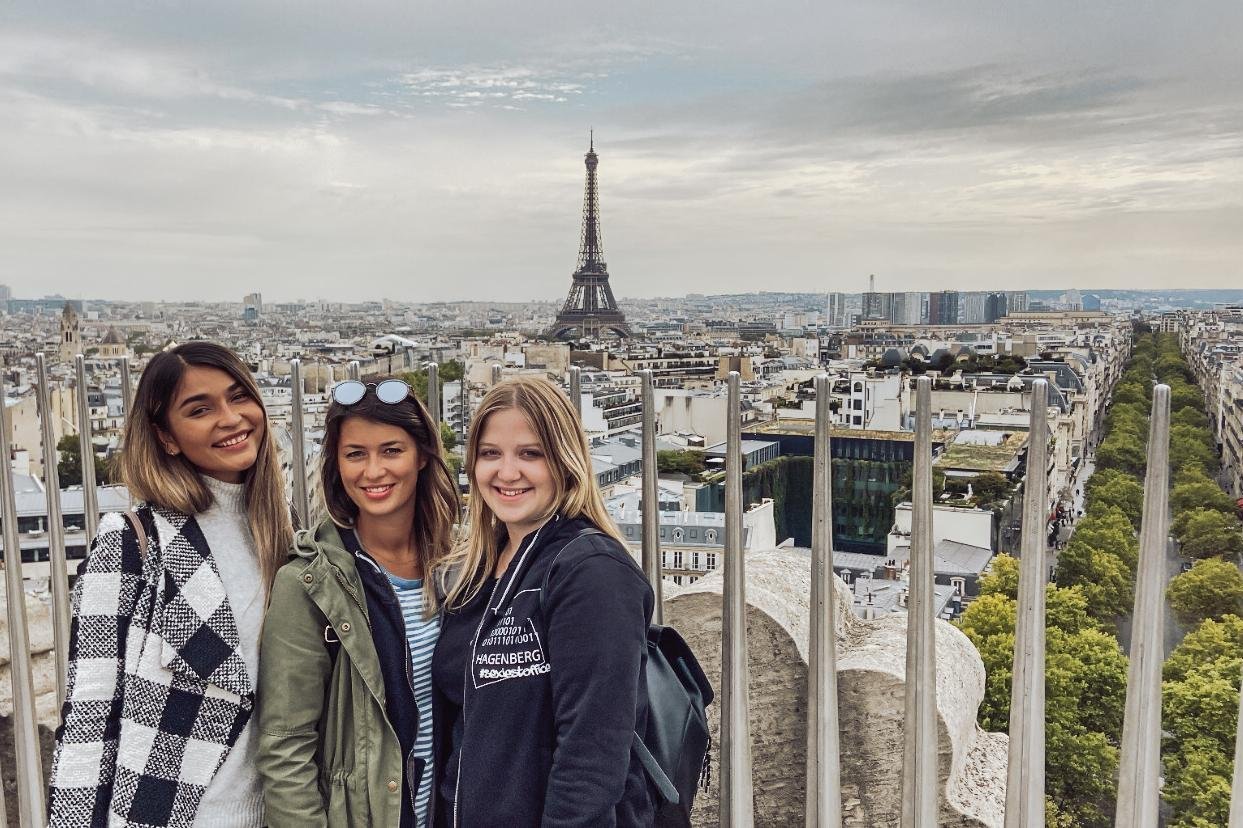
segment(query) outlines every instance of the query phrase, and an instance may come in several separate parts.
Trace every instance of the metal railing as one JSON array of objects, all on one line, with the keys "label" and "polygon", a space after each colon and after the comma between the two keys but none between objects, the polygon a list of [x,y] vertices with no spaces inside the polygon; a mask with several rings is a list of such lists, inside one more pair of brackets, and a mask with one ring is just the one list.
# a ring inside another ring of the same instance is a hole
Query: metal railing
[{"label": "metal railing", "polygon": [[434,439],[439,439],[438,429],[442,418],[441,403],[441,389],[439,379],[439,366],[434,360],[426,364],[427,380],[427,407],[435,430]]},{"label": "metal railing", "polygon": [[[1118,826],[1155,826],[1158,798],[1163,559],[1168,521],[1169,388],[1157,385],[1153,397],[1131,656],[1117,806]],[[1033,385],[1026,486],[1011,711],[1005,822],[1007,828],[1036,828],[1044,823],[1044,673],[1045,519],[1047,515],[1047,382],[1038,379]],[[930,380],[918,377],[908,623],[902,802],[902,826],[933,828],[941,798],[939,788],[933,575]],[[829,376],[815,378],[817,397],[814,447],[806,775],[806,826],[839,826],[843,817],[836,666],[835,579],[833,572]],[[754,821],[743,518],[740,376],[731,371],[728,380],[720,699],[720,825],[749,827]],[[8,468],[0,478],[16,755],[17,809],[22,826],[42,825],[45,798],[36,721],[28,626],[12,475]],[[69,605],[52,434],[46,364],[40,356],[36,362],[47,489],[57,693],[64,696]],[[658,595],[661,583],[653,378],[643,371],[643,568]],[[294,509],[304,521],[309,513],[304,447],[301,363],[291,359]],[[84,494],[89,536],[93,537],[98,520],[93,469],[85,367],[81,358],[76,361]],[[1232,798],[1230,826],[1243,828],[1243,797]],[[429,402],[440,398],[438,371],[428,365]],[[0,457],[8,457],[10,433],[0,428]],[[1235,762],[1235,782],[1239,783],[1243,762]],[[1243,735],[1236,744],[1236,755],[1243,753]],[[500,366],[493,366],[493,382],[499,381]]]},{"label": "metal railing", "polygon": [[654,397],[652,373],[646,369],[639,372],[642,385],[642,493],[641,501],[642,541],[641,559],[642,567],[653,589],[655,600],[653,622],[663,624],[662,575],[662,565],[659,534],[660,514]]}]

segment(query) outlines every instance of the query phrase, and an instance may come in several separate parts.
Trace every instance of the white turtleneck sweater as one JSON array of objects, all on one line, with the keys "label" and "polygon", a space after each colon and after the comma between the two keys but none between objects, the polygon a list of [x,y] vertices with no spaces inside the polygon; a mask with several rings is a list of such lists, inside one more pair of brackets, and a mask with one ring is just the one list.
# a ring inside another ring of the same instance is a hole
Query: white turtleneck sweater
[{"label": "white turtleneck sweater", "polygon": [[[230,484],[202,476],[214,498],[212,506],[195,517],[215,561],[238,629],[241,651],[252,686],[256,684],[260,635],[264,611],[264,594],[256,550],[250,531],[244,500],[244,484]],[[255,762],[254,719],[253,715],[204,793],[193,824],[197,828],[253,828],[263,825],[264,815],[262,789]]]}]

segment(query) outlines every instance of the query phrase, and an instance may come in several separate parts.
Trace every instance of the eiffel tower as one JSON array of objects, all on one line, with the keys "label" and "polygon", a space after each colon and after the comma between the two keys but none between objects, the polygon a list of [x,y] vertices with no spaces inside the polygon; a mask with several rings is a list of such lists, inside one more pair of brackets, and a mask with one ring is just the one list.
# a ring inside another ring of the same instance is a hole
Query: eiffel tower
[{"label": "eiffel tower", "polygon": [[594,150],[593,134],[585,157],[586,179],[580,249],[577,265],[568,296],[549,333],[552,338],[564,340],[610,336],[627,339],[631,334],[623,313],[618,307],[609,284],[609,275],[604,261],[600,225],[597,177],[598,158]]}]

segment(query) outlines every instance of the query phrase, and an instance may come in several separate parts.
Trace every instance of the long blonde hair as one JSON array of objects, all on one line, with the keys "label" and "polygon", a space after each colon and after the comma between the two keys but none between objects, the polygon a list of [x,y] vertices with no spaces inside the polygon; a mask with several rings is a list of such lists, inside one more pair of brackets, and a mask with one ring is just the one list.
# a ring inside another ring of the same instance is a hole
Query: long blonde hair
[{"label": "long blonde hair", "polygon": [[450,609],[459,608],[478,593],[495,568],[499,554],[499,522],[479,492],[475,476],[475,467],[480,441],[490,416],[499,411],[513,409],[522,413],[538,438],[556,487],[552,508],[540,520],[548,520],[554,513],[566,518],[584,518],[622,544],[624,540],[606,509],[593,472],[588,443],[576,412],[563,392],[545,378],[516,377],[497,384],[484,398],[474,418],[466,450],[466,470],[472,491],[468,512],[469,526],[453,551],[440,562],[435,575],[444,594],[444,605]]},{"label": "long blonde hair", "polygon": [[209,509],[214,498],[195,467],[181,454],[169,455],[160,443],[159,430],[168,431],[168,412],[181,379],[189,365],[220,369],[237,382],[264,412],[265,425],[254,465],[243,474],[245,504],[266,595],[278,570],[287,559],[292,543],[291,521],[272,431],[258,388],[246,365],[229,349],[214,342],[194,341],[173,347],[154,356],[143,371],[125,427],[120,469],[122,480],[136,500],[191,516]]}]

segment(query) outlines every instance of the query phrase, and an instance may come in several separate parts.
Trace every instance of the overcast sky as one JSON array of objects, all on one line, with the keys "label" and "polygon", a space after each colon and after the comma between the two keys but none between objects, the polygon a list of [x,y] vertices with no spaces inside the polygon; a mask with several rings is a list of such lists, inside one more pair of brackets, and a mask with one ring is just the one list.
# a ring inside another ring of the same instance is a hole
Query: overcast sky
[{"label": "overcast sky", "polygon": [[869,272],[887,290],[1071,287],[1243,287],[1243,4],[1236,0],[836,0],[832,2],[478,2],[265,0],[18,2],[0,4],[0,278],[18,296],[238,300],[251,289],[270,299],[561,299],[567,290],[577,251],[588,129],[596,132],[606,259],[619,297],[755,290],[864,290]]}]

